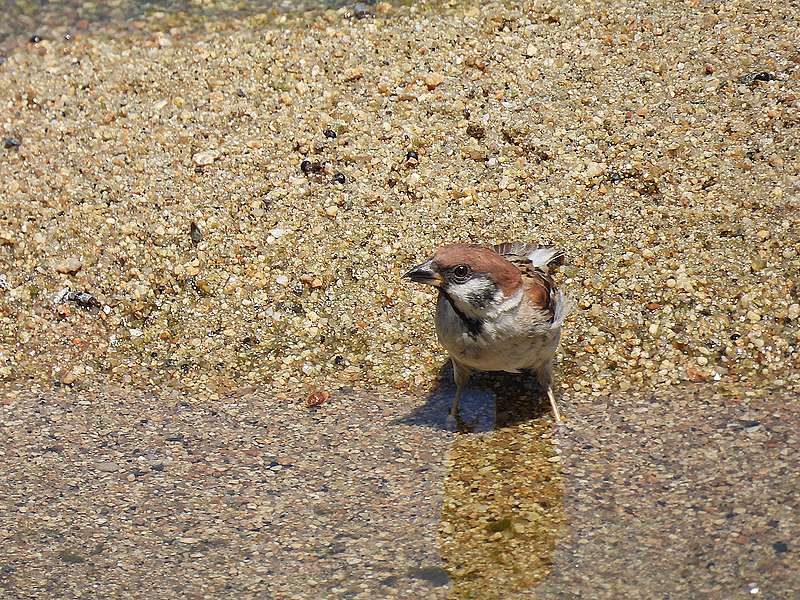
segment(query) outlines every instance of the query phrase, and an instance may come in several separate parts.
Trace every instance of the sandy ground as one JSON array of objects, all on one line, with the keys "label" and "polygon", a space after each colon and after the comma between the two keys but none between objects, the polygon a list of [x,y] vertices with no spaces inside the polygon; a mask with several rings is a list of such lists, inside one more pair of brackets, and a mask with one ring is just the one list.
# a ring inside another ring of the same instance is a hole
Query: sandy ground
[{"label": "sandy ground", "polygon": [[[127,30],[91,30],[16,47],[0,63],[0,382],[2,394],[4,520],[0,589],[9,597],[155,597],[179,589],[188,596],[507,598],[511,597],[790,598],[796,595],[797,465],[793,454],[800,384],[798,196],[800,192],[798,10],[790,4],[536,2],[519,6],[454,4],[445,10],[378,4],[370,18],[350,19],[345,9],[296,17],[261,15],[203,23],[161,13]],[[451,388],[432,329],[432,296],[401,282],[402,272],[450,240],[492,243],[511,239],[555,243],[570,256],[557,279],[580,307],[567,324],[557,369],[560,401],[569,420],[556,433],[531,383],[518,376],[476,377],[465,408],[473,431],[453,436],[441,427]]]}]

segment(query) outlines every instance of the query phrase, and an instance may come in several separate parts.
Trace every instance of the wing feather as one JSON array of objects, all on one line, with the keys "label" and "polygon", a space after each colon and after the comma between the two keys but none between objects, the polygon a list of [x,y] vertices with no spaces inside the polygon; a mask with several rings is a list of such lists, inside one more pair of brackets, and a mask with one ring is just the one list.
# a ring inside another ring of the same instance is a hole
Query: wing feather
[{"label": "wing feather", "polygon": [[546,312],[551,323],[560,325],[564,318],[571,310],[573,303],[558,289],[550,273],[551,268],[563,264],[564,252],[554,247],[520,242],[507,242],[490,247],[496,252],[520,269],[528,296],[535,306]]}]

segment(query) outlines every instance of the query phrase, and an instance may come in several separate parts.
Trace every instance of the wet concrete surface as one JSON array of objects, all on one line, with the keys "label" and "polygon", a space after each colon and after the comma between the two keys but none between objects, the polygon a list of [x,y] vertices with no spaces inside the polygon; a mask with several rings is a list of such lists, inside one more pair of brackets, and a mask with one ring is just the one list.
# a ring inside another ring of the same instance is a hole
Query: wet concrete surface
[{"label": "wet concrete surface", "polygon": [[532,595],[538,598],[764,598],[786,600],[800,595],[797,543],[800,532],[798,433],[800,418],[796,392],[779,388],[756,393],[744,388],[723,392],[709,385],[629,398],[603,398],[573,405],[558,437],[562,453],[565,508],[571,526],[556,550],[554,573]]},{"label": "wet concrete surface", "polygon": [[2,597],[20,598],[77,597],[90,591],[98,597],[239,597],[278,598],[410,596],[437,597],[445,594],[447,578],[435,547],[448,434],[432,429],[393,424],[403,408],[364,394],[341,392],[317,409],[309,409],[304,402],[276,401],[248,389],[213,406],[194,404],[192,398],[156,391],[109,390],[104,392],[23,393],[6,398],[1,414],[4,444],[0,457],[1,492],[8,509],[3,511]]},{"label": "wet concrete surface", "polygon": [[[308,408],[303,400],[267,398],[256,389],[245,388],[212,406],[163,390],[12,392],[5,394],[0,416],[5,443],[0,453],[3,547],[0,588],[6,598],[67,598],[91,592],[99,597],[165,597],[178,592],[186,597],[333,598],[734,598],[757,597],[781,600],[797,597],[800,584],[796,558],[798,533],[798,407],[782,390],[754,395],[704,386],[651,396],[564,400],[568,418],[558,431],[556,447],[521,447],[503,459],[501,445],[519,444],[528,433],[504,427],[493,433],[452,434],[434,424],[436,408],[446,411],[446,389],[425,405],[414,397],[339,390],[320,408]],[[562,506],[528,528],[505,535],[498,526],[483,546],[496,548],[497,570],[457,568],[458,550],[480,562],[463,522],[471,518],[448,507],[457,483],[482,480],[476,495],[512,470],[518,486],[544,494],[535,471],[517,468],[542,453],[560,456],[561,472]],[[482,470],[470,473],[468,454],[494,456]],[[512,427],[550,426],[549,419],[541,417]],[[527,578],[539,565],[552,568],[550,576]],[[420,422],[420,405],[432,415],[429,423]],[[502,557],[518,560],[514,576]],[[479,379],[476,393],[492,395]],[[551,539],[537,534],[546,530],[559,533]]]}]

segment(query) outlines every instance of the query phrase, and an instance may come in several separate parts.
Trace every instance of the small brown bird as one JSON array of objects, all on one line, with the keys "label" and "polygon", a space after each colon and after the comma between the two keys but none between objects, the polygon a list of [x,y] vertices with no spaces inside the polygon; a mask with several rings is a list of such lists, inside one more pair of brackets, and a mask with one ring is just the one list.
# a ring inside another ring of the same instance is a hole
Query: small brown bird
[{"label": "small brown bird", "polygon": [[518,372],[522,369],[532,369],[541,387],[546,390],[556,422],[560,421],[560,415],[552,390],[552,360],[560,339],[561,327],[565,318],[574,309],[574,302],[558,290],[549,272],[549,266],[556,264],[564,257],[558,249],[516,242],[489,247],[459,244],[440,247],[432,258],[415,267],[404,275],[412,281],[431,285],[439,289],[435,321],[438,338],[449,354],[452,362],[456,391],[450,413],[452,420],[457,418],[460,398],[473,370]]}]

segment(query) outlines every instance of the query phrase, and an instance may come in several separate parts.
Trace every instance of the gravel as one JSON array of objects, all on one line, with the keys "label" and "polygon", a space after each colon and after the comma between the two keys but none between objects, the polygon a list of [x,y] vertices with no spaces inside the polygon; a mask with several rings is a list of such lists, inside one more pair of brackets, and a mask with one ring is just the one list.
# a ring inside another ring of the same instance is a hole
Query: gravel
[{"label": "gravel", "polygon": [[[722,505],[746,478],[776,482],[772,488],[745,486],[751,503],[783,502],[780,471],[769,441],[750,447],[720,423],[724,416],[759,421],[755,436],[798,421],[793,406],[800,384],[800,271],[797,10],[793,5],[703,4],[691,10],[658,2],[567,2],[539,0],[518,5],[457,3],[443,10],[378,3],[360,20],[347,8],[291,16],[267,12],[198,23],[183,13],[155,13],[119,30],[106,26],[19,44],[0,60],[0,138],[25,141],[0,149],[0,374],[5,435],[15,437],[4,450],[5,495],[58,521],[53,540],[44,520],[10,522],[13,580],[23,596],[47,596],[63,576],[79,589],[98,560],[109,578],[105,594],[130,594],[179,581],[196,595],[222,594],[228,580],[238,591],[262,589],[279,566],[248,557],[247,508],[224,508],[228,491],[259,499],[272,472],[282,472],[279,440],[290,430],[294,479],[281,483],[286,522],[260,517],[259,544],[278,534],[296,569],[315,563],[301,549],[314,535],[304,501],[328,477],[355,513],[360,539],[372,510],[388,537],[368,567],[323,561],[308,588],[343,597],[375,597],[381,580],[398,595],[454,591],[458,598],[531,589],[552,572],[575,588],[634,592],[593,564],[661,564],[667,573],[694,543],[722,544],[716,534],[661,527],[682,514],[673,501],[679,492]],[[434,338],[431,293],[403,283],[399,276],[440,244],[457,241],[492,243],[517,239],[554,243],[569,256],[556,277],[580,308],[566,325],[557,371],[557,394],[569,421],[555,437],[525,378],[482,376],[473,383],[473,433],[451,437],[440,428],[451,388],[436,388],[445,359]],[[776,563],[773,589],[735,561],[784,542],[786,561],[794,555],[796,520],[785,515],[780,536],[742,516],[741,544],[713,553],[721,598],[753,593],[749,582],[781,599],[800,588]],[[244,448],[258,435],[277,463],[217,456],[195,474],[188,452],[174,471],[166,452],[141,445],[138,417],[165,424],[179,422],[183,402],[203,416],[184,435]],[[638,478],[604,481],[640,464],[633,442],[661,432],[679,449],[666,471],[716,476],[731,485],[658,490]],[[644,505],[663,492],[668,510],[636,513],[645,549],[636,556],[627,521],[610,519],[602,507],[623,492]],[[367,465],[403,482],[408,493],[395,522],[369,487]],[[430,445],[429,469],[420,481],[391,461],[390,447],[408,435],[415,453]],[[216,441],[219,411],[242,389],[253,389],[246,418],[282,424],[256,433],[233,412]],[[320,427],[332,427],[355,460],[326,467],[314,450]],[[700,595],[714,576],[687,570],[689,586],[640,574],[630,582]],[[585,460],[576,439],[615,418],[601,445],[608,463]],[[105,498],[115,519],[128,518],[133,525],[94,536],[92,499]],[[771,397],[769,414],[744,417],[728,405],[732,389],[743,399]],[[715,460],[703,454],[712,440],[677,434],[689,418],[720,432]],[[32,440],[64,435],[62,453],[37,454]],[[165,479],[145,489],[150,505],[127,498],[141,477]],[[91,419],[48,421],[36,411],[87,411]],[[220,518],[231,542],[214,547],[219,531],[195,532]],[[213,480],[223,466],[244,469],[236,484]],[[52,500],[71,485],[90,486],[63,506]],[[137,564],[167,577],[142,588]],[[301,594],[288,570],[275,595]],[[340,416],[342,423],[315,422],[312,410]],[[613,496],[577,493],[580,480]],[[349,527],[331,516],[325,536]],[[620,543],[604,551],[601,526]],[[675,556],[655,554],[656,541],[676,549]],[[104,421],[121,434],[100,442]],[[579,564],[571,542],[588,539]],[[194,554],[201,556],[190,576],[180,576]],[[711,530],[718,516],[692,514]],[[332,395],[315,410],[306,399]],[[82,516],[67,536],[70,511]],[[380,556],[402,557],[392,569]]]}]

